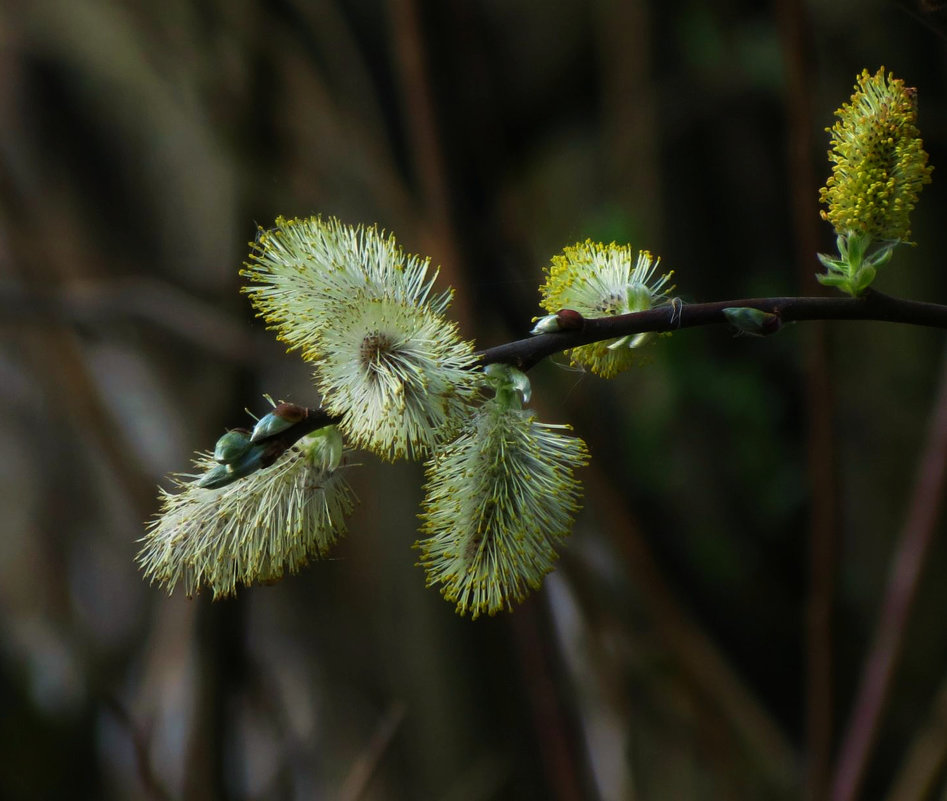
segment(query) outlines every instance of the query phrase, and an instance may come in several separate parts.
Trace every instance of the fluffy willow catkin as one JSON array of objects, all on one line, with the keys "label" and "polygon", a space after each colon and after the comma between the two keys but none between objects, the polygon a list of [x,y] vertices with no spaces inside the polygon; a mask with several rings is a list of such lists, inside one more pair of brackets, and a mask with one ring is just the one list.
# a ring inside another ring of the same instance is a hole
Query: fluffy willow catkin
[{"label": "fluffy willow catkin", "polygon": [[569,427],[538,423],[533,412],[523,408],[508,385],[481,406],[459,437],[437,453],[428,464],[420,530],[426,536],[416,544],[429,586],[438,586],[444,598],[455,604],[457,613],[476,616],[509,610],[539,586],[557,559],[556,546],[569,535],[582,490],[572,471],[589,461],[583,440],[563,433]]},{"label": "fluffy willow catkin", "polygon": [[332,218],[313,217],[308,219],[278,220],[276,228],[262,233],[242,274],[252,282],[245,289],[256,309],[288,344],[314,365],[315,381],[328,412],[341,418],[339,425],[347,441],[389,459],[424,457],[434,445],[458,431],[478,393],[478,380],[471,369],[477,363],[472,342],[461,339],[456,325],[444,316],[452,293],[433,294],[428,260],[405,254],[393,239],[373,227],[347,226]]},{"label": "fluffy willow catkin", "polygon": [[828,131],[831,135],[830,161],[834,163],[831,176],[820,192],[820,200],[828,207],[820,214],[833,225],[839,235],[855,234],[866,235],[875,240],[910,240],[910,215],[915,207],[922,187],[931,181],[931,170],[917,126],[917,92],[882,68],[872,75],[866,69],[859,75],[851,100],[836,111],[837,121]]},{"label": "fluffy willow catkin", "polygon": [[[354,506],[354,495],[344,476],[345,465],[336,461],[332,429],[324,429],[305,438],[281,455],[273,465],[221,487],[204,488],[194,476],[176,476],[174,492],[162,491],[160,512],[148,525],[138,560],[147,578],[171,591],[180,584],[189,596],[207,587],[216,598],[234,594],[238,586],[278,580],[287,572],[295,573],[312,558],[324,557],[330,548],[346,532],[346,518]],[[212,455],[200,455],[194,464],[205,475],[218,467]]]},{"label": "fluffy willow catkin", "polygon": [[[672,273],[654,276],[660,261],[647,250],[637,251],[628,245],[594,243],[590,240],[566,248],[552,259],[551,265],[546,268],[546,279],[541,288],[541,306],[552,314],[562,309],[570,309],[590,318],[617,315],[646,310],[662,304],[673,287],[668,286]],[[569,355],[574,365],[583,367],[605,378],[611,378],[634,365],[637,360],[636,350],[654,335],[643,333],[632,336],[598,342],[571,349]]]},{"label": "fluffy willow catkin", "polygon": [[456,325],[427,309],[406,307],[401,303],[380,299],[358,299],[339,312],[339,325],[324,332],[325,354],[315,362],[315,381],[324,399],[324,410],[341,417],[340,426],[352,444],[372,451],[386,459],[415,458],[426,455],[435,444],[453,435],[471,412],[471,401],[477,396],[479,379],[472,369],[476,361],[471,344],[460,339]]}]

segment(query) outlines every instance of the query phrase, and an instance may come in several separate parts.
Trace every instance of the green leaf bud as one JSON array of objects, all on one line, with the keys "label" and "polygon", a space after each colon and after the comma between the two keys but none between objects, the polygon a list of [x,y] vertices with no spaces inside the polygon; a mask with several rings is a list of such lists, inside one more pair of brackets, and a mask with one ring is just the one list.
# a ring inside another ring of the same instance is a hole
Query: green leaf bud
[{"label": "green leaf bud", "polygon": [[781,321],[778,315],[749,307],[729,307],[722,310],[729,323],[741,333],[756,336],[767,336],[779,330],[781,326]]},{"label": "green leaf bud", "polygon": [[215,465],[209,470],[196,482],[198,487],[209,489],[214,489],[226,486],[268,465],[268,447],[256,445],[247,449],[242,456],[230,463]]},{"label": "green leaf bud", "polygon": [[292,403],[282,402],[271,411],[258,420],[250,436],[250,441],[254,443],[285,431],[304,419],[308,413],[307,409]]},{"label": "green leaf bud", "polygon": [[485,366],[484,372],[495,391],[497,397],[505,408],[520,408],[531,399],[531,384],[526,374],[510,365],[501,363],[495,363]]},{"label": "green leaf bud", "polygon": [[219,438],[215,446],[214,459],[218,462],[225,465],[236,461],[242,457],[250,447],[251,443],[249,433],[246,429],[238,428],[229,431]]}]

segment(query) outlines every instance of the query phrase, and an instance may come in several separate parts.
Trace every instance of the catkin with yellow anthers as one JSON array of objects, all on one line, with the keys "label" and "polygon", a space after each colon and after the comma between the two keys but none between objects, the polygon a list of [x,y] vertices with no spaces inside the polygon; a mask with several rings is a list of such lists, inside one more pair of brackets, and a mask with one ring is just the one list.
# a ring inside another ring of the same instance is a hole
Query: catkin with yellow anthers
[{"label": "catkin with yellow anthers", "polygon": [[454,435],[471,412],[471,404],[480,392],[480,380],[472,369],[476,362],[472,343],[461,339],[455,324],[430,311],[387,300],[377,299],[339,305],[335,327],[325,332],[326,351],[316,362],[316,381],[328,413],[342,417],[339,424],[348,441],[390,460],[425,456],[434,445]]},{"label": "catkin with yellow anthers", "polygon": [[[568,309],[590,318],[619,315],[646,310],[666,302],[668,293],[674,288],[668,285],[672,272],[655,277],[660,260],[646,250],[636,251],[630,246],[613,243],[606,245],[588,240],[565,249],[553,258],[546,270],[546,279],[541,288],[541,307],[553,314],[562,309]],[[603,377],[611,378],[638,362],[636,350],[651,338],[652,334],[639,334],[634,336],[594,343],[568,351],[573,364],[586,368]]]},{"label": "catkin with yellow anthers", "polygon": [[820,213],[831,223],[839,235],[868,235],[872,240],[905,241],[910,239],[910,217],[923,186],[931,181],[931,170],[917,126],[916,91],[895,78],[882,67],[872,76],[866,69],[860,73],[851,100],[836,111],[837,121],[828,131],[831,135],[830,161],[834,163],[831,175],[820,193],[820,200],[828,207]]},{"label": "catkin with yellow anthers", "polygon": [[495,398],[484,404],[458,438],[437,452],[428,465],[421,530],[425,537],[416,544],[429,586],[437,586],[446,600],[455,604],[456,612],[474,617],[509,610],[539,586],[557,559],[556,546],[569,534],[582,489],[572,472],[587,462],[588,454],[581,439],[559,433],[563,426],[543,425],[527,410],[506,407]]},{"label": "catkin with yellow anthers", "polygon": [[430,268],[430,259],[405,254],[394,238],[373,226],[349,226],[332,217],[315,216],[301,219],[278,218],[273,229],[261,231],[241,274],[250,281],[244,290],[259,313],[291,349],[299,349],[305,358],[315,360],[324,352],[321,333],[335,325],[338,304],[351,302],[355,299],[383,299],[443,314],[450,304],[451,290],[435,295],[432,287],[438,271]]}]

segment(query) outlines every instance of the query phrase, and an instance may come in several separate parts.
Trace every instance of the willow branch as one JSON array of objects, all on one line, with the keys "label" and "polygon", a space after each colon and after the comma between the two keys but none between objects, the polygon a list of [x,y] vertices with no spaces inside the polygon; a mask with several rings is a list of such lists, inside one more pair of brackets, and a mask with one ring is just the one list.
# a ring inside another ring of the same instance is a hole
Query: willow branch
[{"label": "willow branch", "polygon": [[584,320],[581,328],[573,331],[544,334],[490,348],[480,353],[481,365],[503,361],[526,371],[546,357],[565,350],[597,341],[645,332],[667,332],[693,327],[729,323],[723,311],[727,308],[753,308],[776,315],[783,323],[812,320],[870,320],[892,322],[947,329],[947,305],[899,299],[869,290],[860,298],[841,297],[835,298],[799,297],[755,298],[695,304],[674,303],[636,313]]},{"label": "willow branch", "polygon": [[[869,289],[859,298],[780,297],[743,299],[705,303],[685,304],[679,301],[644,311],[601,318],[579,318],[574,330],[542,334],[496,346],[479,352],[479,364],[506,363],[525,371],[549,356],[586,344],[646,332],[668,332],[701,326],[728,324],[724,308],[752,308],[776,315],[782,323],[812,320],[871,320],[947,329],[947,305],[895,298]],[[304,436],[320,428],[337,423],[341,419],[320,409],[307,409],[305,419],[265,441],[273,445],[272,460]]]}]

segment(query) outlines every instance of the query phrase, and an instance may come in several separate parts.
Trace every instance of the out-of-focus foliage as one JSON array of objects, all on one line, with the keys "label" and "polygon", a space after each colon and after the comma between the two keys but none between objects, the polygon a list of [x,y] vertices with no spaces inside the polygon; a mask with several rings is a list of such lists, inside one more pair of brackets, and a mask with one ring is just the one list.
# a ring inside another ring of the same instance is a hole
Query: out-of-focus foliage
[{"label": "out-of-focus foliage", "polygon": [[[803,375],[811,337],[803,324],[762,340],[713,330],[684,331],[650,344],[649,363],[610,382],[567,368],[564,358],[530,373],[540,419],[569,420],[590,449],[585,506],[557,571],[515,615],[475,621],[457,618],[415,567],[420,468],[365,456],[354,488],[362,502],[333,556],[274,586],[250,589],[227,601],[170,597],[143,581],[134,559],[161,480],[252,412],[265,412],[264,392],[309,406],[317,402],[308,369],[254,319],[237,277],[259,223],[316,212],[392,230],[408,252],[429,255],[457,294],[451,310],[465,336],[485,347],[528,334],[544,265],[565,246],[586,239],[625,242],[661,255],[683,301],[811,292],[816,250],[832,245],[827,223],[810,252],[800,252],[793,214],[818,220],[818,186],[828,174],[826,128],[860,70],[884,65],[919,91],[919,126],[936,172],[911,222],[915,242],[877,282],[881,291],[944,302],[944,253],[947,16],[932,3],[812,3],[796,42],[794,3],[625,2],[224,0],[10,0],[0,6],[0,477],[0,796],[6,799],[495,798],[789,799],[799,797],[804,780],[804,676],[809,508]],[[837,728],[847,713],[922,440],[944,339],[940,333],[859,322],[830,326],[842,511],[834,646]],[[943,629],[945,547],[938,538],[865,794],[880,799],[922,724],[947,667]],[[794,108],[786,65],[801,56],[812,68],[805,116],[813,178],[807,211],[792,205],[800,176],[787,159]]]}]

